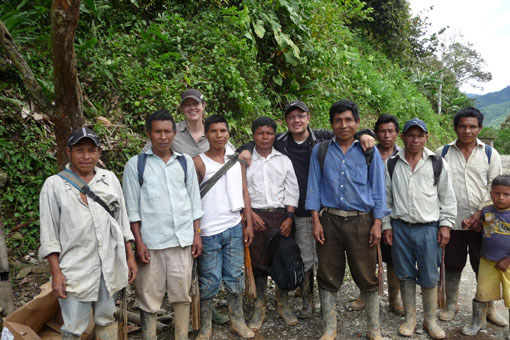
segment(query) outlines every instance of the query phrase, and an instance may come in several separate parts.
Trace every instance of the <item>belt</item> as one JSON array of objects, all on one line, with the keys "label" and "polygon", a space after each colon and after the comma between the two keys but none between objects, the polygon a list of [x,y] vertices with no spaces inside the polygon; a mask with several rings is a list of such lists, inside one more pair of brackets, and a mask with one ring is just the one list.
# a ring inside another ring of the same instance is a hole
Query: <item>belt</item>
[{"label": "belt", "polygon": [[333,215],[343,217],[347,217],[360,216],[364,215],[369,214],[369,212],[355,211],[349,211],[341,210],[329,207],[325,207],[327,208],[323,208],[320,212],[321,217],[323,212],[327,212]]},{"label": "belt", "polygon": [[257,210],[263,212],[275,213],[276,212],[282,213],[287,212],[287,209],[285,208],[254,208],[252,209]]},{"label": "belt", "polygon": [[404,224],[412,227],[415,226],[432,226],[436,225],[436,227],[439,223],[439,221],[426,222],[422,223],[410,223],[406,221],[399,219],[397,220]]}]

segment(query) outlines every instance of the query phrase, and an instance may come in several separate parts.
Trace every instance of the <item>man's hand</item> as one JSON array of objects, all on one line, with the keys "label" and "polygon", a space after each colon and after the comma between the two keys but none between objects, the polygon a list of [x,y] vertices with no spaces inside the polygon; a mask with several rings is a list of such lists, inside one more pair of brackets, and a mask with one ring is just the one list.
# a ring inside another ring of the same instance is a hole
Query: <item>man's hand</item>
[{"label": "man's hand", "polygon": [[150,256],[148,248],[146,246],[143,241],[139,240],[138,239],[135,243],[135,250],[136,258],[140,263],[144,264],[148,264],[150,261]]},{"label": "man's hand", "polygon": [[251,164],[252,159],[251,156],[252,156],[251,152],[247,150],[243,150],[239,155],[239,159],[243,160],[247,162],[247,166],[250,166]]},{"label": "man's hand", "polygon": [[283,221],[280,227],[280,234],[284,237],[288,237],[291,233],[293,221],[293,219],[289,217]]},{"label": "man's hand", "polygon": [[440,247],[443,247],[447,245],[450,239],[450,228],[447,226],[440,226],[438,232],[437,241],[440,245]]},{"label": "man's hand", "polygon": [[253,225],[256,231],[264,231],[266,227],[264,222],[260,216],[252,210],[251,212],[252,220]]},{"label": "man's hand", "polygon": [[248,226],[243,229],[243,233],[245,245],[245,246],[249,247],[252,242],[254,237],[253,227],[252,226]]},{"label": "man's hand", "polygon": [[65,299],[67,297],[66,292],[66,281],[64,275],[61,272],[52,274],[52,289],[57,298],[63,298]]},{"label": "man's hand", "polygon": [[510,257],[506,257],[496,263],[496,269],[500,270],[501,271],[506,271],[508,268],[510,264]]},{"label": "man's hand", "polygon": [[385,241],[386,245],[391,246],[393,245],[393,236],[392,229],[388,229],[383,232],[384,243]]},{"label": "man's hand", "polygon": [[468,228],[473,231],[478,232],[480,232],[482,229],[481,219],[482,215],[482,211],[480,210],[479,210],[473,214],[469,219]]},{"label": "man's hand", "polygon": [[369,247],[371,248],[375,246],[379,245],[381,238],[381,227],[382,223],[380,219],[376,219],[373,224],[370,231],[369,238]]},{"label": "man's hand", "polygon": [[198,258],[202,253],[202,242],[201,237],[199,232],[195,232],[192,247],[192,257],[194,258]]},{"label": "man's hand", "polygon": [[362,134],[359,138],[359,140],[361,144],[363,150],[365,151],[375,146],[375,139],[371,136],[367,134]]},{"label": "man's hand", "polygon": [[316,241],[322,245],[324,245],[325,239],[325,238],[322,225],[320,222],[315,222],[317,223],[313,223],[313,236]]},{"label": "man's hand", "polygon": [[128,282],[129,284],[134,282],[136,278],[138,270],[135,258],[136,257],[132,256],[127,258],[127,263],[129,276],[128,277]]}]

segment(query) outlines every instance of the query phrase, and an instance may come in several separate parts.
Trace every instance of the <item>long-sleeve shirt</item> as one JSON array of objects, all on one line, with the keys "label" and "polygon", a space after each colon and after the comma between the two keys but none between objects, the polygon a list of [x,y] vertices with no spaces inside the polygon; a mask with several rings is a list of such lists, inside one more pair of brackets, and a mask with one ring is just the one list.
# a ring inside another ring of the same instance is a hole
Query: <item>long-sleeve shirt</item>
[{"label": "long-sleeve shirt", "polygon": [[310,165],[306,202],[306,209],[314,211],[320,211],[322,207],[329,207],[341,210],[367,212],[373,211],[374,218],[382,218],[389,212],[386,208],[385,191],[384,164],[378,150],[374,148],[373,158],[369,169],[367,169],[366,159],[360,144],[357,140],[350,146],[345,155],[334,137],[330,142],[324,162],[324,168],[321,172],[318,156],[318,144],[313,148]]},{"label": "long-sleeve shirt", "polygon": [[449,169],[447,161],[442,160],[442,168],[437,185],[434,185],[434,176],[431,156],[435,158],[435,154],[431,150],[424,148],[422,157],[413,171],[405,158],[405,147],[397,153],[398,160],[395,165],[392,177],[390,175],[386,166],[386,190],[387,206],[392,209],[391,215],[383,219],[383,230],[391,229],[390,217],[394,219],[399,219],[411,224],[418,223],[430,223],[439,221],[439,226],[444,226],[453,227],[456,216],[456,200],[452,185],[451,175]]},{"label": "long-sleeve shirt", "polygon": [[252,164],[247,169],[247,181],[251,204],[252,208],[282,208],[286,206],[290,206],[297,207],[299,198],[299,189],[297,180],[292,163],[289,158],[273,148],[270,154],[265,158],[260,155],[255,148],[252,157]]},{"label": "long-sleeve shirt", "polygon": [[94,176],[88,184],[92,191],[102,199],[113,213],[114,218],[98,203],[88,197],[86,205],[80,198],[80,193],[73,185],[56,175],[50,177],[45,181],[40,196],[40,243],[39,254],[40,258],[44,258],[53,253],[57,253],[59,257],[59,267],[66,280],[66,291],[67,295],[79,301],[97,301],[101,276],[102,274],[110,296],[127,285],[128,281],[128,270],[126,261],[125,242],[134,239],[130,229],[121,186],[117,178],[112,172],[96,167]]},{"label": "long-sleeve shirt", "polygon": [[[490,163],[485,152],[485,144],[477,138],[477,143],[467,161],[462,152],[457,146],[457,140],[452,142],[445,157],[449,166],[457,202],[457,216],[453,229],[458,230],[464,230],[462,227],[462,221],[472,216],[476,211],[480,210],[485,206],[491,204],[490,191],[490,184],[494,178],[502,173],[502,166],[501,159],[498,152],[493,148]],[[436,155],[441,156],[444,146],[436,150]]]},{"label": "long-sleeve shirt", "polygon": [[177,246],[184,247],[192,244],[194,236],[193,221],[202,217],[201,202],[197,177],[193,161],[188,155],[184,155],[186,160],[187,168],[187,173],[185,177],[183,169],[176,157],[182,155],[174,151],[171,157],[166,163],[150,149],[146,151],[147,159],[143,177],[144,181],[141,188],[138,179],[137,156],[132,157],[127,163],[125,167],[123,185],[129,222],[141,222],[140,230],[143,242],[150,249],[164,249]]}]

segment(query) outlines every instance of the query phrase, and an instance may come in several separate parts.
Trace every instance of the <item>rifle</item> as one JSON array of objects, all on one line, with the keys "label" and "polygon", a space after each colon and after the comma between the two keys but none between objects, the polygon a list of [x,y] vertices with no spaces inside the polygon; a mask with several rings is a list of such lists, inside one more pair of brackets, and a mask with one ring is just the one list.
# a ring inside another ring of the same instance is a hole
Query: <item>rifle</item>
[{"label": "rifle", "polygon": [[118,340],[128,340],[127,329],[128,331],[127,298],[126,287],[124,287],[120,292],[120,302],[118,320]]},{"label": "rifle", "polygon": [[[245,245],[244,248],[244,258],[245,280],[245,294],[246,298],[253,299],[257,298],[256,288],[253,271],[249,247]],[[243,231],[246,226],[246,222],[244,214],[242,214],[242,221]]]},{"label": "rifle", "polygon": [[440,272],[440,281],[438,289],[439,290],[438,295],[438,304],[440,309],[445,309],[446,307],[446,297],[445,276],[445,247],[442,247],[441,263]]},{"label": "rifle", "polygon": [[382,257],[380,244],[377,245],[378,261],[378,292],[379,296],[382,296],[384,292],[383,270],[382,261]]},{"label": "rifle", "polygon": [[200,297],[198,279],[197,263],[197,259],[194,259],[192,273],[192,279],[191,290],[190,294],[192,299],[191,307],[192,311],[192,318],[191,322],[193,331],[199,331],[201,322],[200,317]]}]

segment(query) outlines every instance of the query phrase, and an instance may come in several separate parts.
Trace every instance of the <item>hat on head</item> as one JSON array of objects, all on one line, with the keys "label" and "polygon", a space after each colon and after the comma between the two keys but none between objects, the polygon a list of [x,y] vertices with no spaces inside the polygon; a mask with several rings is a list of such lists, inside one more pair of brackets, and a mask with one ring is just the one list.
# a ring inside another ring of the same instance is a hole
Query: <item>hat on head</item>
[{"label": "hat on head", "polygon": [[88,138],[92,140],[96,146],[100,147],[100,140],[98,136],[95,132],[88,128],[82,127],[84,128],[82,128],[71,133],[71,134],[67,142],[68,147],[70,147],[77,144],[78,142],[84,138]]},{"label": "hat on head", "polygon": [[291,102],[285,106],[284,111],[286,115],[289,111],[290,111],[295,108],[298,108],[302,110],[302,111],[309,112],[309,110],[306,104],[302,101],[293,101]]},{"label": "hat on head", "polygon": [[195,100],[200,103],[203,102],[204,102],[204,97],[200,91],[196,89],[188,89],[181,94],[181,106],[186,99],[191,98]]},{"label": "hat on head", "polygon": [[426,133],[428,133],[428,130],[424,121],[418,118],[412,118],[406,122],[403,129],[403,133],[404,133],[410,128],[415,126],[420,128]]}]

